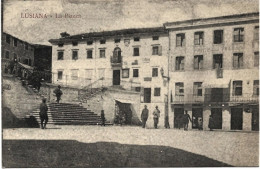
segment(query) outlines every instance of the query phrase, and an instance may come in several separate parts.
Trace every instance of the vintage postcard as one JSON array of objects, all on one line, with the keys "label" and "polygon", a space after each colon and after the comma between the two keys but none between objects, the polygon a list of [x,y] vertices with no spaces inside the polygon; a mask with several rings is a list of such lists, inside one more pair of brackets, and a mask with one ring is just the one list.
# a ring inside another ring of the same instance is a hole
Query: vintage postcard
[{"label": "vintage postcard", "polygon": [[259,167],[259,0],[91,0],[2,0],[1,4],[2,16],[1,48],[2,126],[2,168],[104,168],[197,167]]}]

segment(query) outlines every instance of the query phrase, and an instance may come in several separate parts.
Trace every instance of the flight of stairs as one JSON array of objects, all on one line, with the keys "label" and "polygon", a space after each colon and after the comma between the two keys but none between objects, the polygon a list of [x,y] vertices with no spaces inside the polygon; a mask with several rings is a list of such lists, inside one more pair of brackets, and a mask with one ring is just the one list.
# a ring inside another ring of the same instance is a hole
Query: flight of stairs
[{"label": "flight of stairs", "polygon": [[[63,103],[49,103],[47,104],[48,108],[48,117],[49,119],[48,124],[61,125],[100,125],[101,123],[101,117],[87,109],[82,106],[77,104]],[[37,121],[40,125],[39,108],[35,110],[31,114]],[[111,124],[106,122],[106,125]],[[27,116],[28,119],[31,116]]]}]

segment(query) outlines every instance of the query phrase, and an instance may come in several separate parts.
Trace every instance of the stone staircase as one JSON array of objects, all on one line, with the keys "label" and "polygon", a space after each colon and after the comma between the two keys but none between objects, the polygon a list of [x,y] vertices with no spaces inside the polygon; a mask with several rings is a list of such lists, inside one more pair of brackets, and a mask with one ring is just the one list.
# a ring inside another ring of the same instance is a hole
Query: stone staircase
[{"label": "stone staircase", "polygon": [[[101,120],[100,116],[78,104],[62,103],[48,103],[47,105],[49,110],[48,111],[48,115],[49,119],[48,124],[61,125],[99,125],[101,124]],[[31,115],[28,115],[27,118],[30,118],[30,116],[34,116],[37,121],[40,125],[39,108],[35,110],[34,110]],[[106,122],[106,126],[112,123]]]}]

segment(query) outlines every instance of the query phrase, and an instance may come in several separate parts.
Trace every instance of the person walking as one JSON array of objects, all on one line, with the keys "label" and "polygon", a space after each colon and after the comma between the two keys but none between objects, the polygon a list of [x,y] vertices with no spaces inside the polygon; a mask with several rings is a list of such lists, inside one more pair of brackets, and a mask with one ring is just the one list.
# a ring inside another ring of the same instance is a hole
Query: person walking
[{"label": "person walking", "polygon": [[61,99],[61,97],[63,93],[61,90],[61,86],[59,84],[58,86],[53,92],[55,93],[57,100],[56,100],[58,104]]},{"label": "person walking", "polygon": [[214,120],[211,114],[209,117],[209,122],[208,126],[210,129],[210,131],[213,131],[214,125]]},{"label": "person walking", "polygon": [[[48,120],[48,113],[47,115],[48,108],[46,104],[46,99],[44,98],[43,97],[42,102],[40,105],[40,114],[39,112],[41,123],[41,129],[46,129],[46,127]],[[44,120],[45,122],[43,126],[43,124]]]},{"label": "person walking", "polygon": [[105,126],[105,117],[104,110],[101,110],[101,123],[102,121],[101,126]]},{"label": "person walking", "polygon": [[153,113],[154,124],[154,128],[157,129],[158,128],[158,124],[160,115],[160,110],[159,112],[158,106],[154,107],[156,108]]},{"label": "person walking", "polygon": [[149,110],[148,110],[146,105],[145,105],[143,110],[142,111],[141,116],[142,124],[142,128],[145,128],[147,119],[148,119],[149,114]]},{"label": "person walking", "polygon": [[185,110],[185,114],[183,116],[184,130],[187,131],[188,129],[188,125],[189,121],[191,121],[190,115],[187,113],[187,110]]}]

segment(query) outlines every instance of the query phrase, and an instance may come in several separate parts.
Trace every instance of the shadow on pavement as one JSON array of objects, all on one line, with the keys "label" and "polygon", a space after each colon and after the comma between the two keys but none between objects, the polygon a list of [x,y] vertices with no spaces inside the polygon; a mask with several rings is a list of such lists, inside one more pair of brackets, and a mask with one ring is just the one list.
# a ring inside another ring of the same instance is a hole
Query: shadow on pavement
[{"label": "shadow on pavement", "polygon": [[174,148],[165,146],[139,145],[134,145],[122,144],[111,142],[83,143],[72,140],[3,140],[3,150],[2,155],[3,167],[10,168],[30,168],[28,167],[38,168],[63,167],[61,168],[75,167],[79,168],[80,167],[224,167],[230,167],[230,165],[211,159],[207,157]]}]

